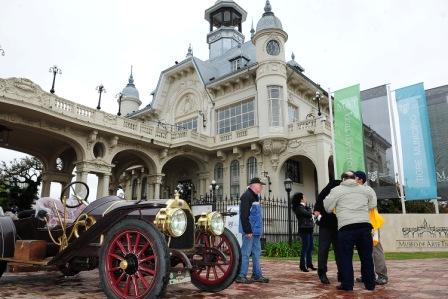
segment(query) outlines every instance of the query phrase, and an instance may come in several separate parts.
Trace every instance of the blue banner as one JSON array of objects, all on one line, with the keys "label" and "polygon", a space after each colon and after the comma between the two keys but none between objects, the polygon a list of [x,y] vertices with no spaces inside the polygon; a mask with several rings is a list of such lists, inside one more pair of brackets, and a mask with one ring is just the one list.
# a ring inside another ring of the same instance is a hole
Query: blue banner
[{"label": "blue banner", "polygon": [[402,151],[403,155],[404,187],[406,200],[433,199],[437,199],[437,184],[436,179],[430,128],[428,116],[426,98],[423,83],[410,86],[396,90],[396,98],[400,127]]}]

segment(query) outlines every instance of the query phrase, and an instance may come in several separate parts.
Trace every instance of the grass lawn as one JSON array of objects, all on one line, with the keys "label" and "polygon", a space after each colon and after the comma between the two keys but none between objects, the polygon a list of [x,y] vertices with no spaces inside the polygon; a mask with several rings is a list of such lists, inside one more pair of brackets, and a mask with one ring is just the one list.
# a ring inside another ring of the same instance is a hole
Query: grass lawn
[{"label": "grass lawn", "polygon": [[[441,258],[448,258],[448,252],[385,252],[386,260],[399,260],[418,259]],[[269,260],[291,260],[298,261],[300,257],[264,257],[263,255],[262,259]],[[331,250],[329,256],[329,261],[334,261],[334,254]],[[355,261],[359,261],[359,258],[355,250],[353,258]],[[317,261],[317,255],[313,254],[313,261]]]}]

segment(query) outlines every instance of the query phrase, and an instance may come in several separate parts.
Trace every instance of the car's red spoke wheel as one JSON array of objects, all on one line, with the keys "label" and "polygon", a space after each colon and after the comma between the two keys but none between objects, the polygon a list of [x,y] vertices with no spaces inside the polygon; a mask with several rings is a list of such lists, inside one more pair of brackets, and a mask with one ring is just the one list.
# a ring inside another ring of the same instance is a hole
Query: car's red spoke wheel
[{"label": "car's red spoke wheel", "polygon": [[108,246],[107,253],[106,271],[109,273],[109,279],[115,292],[121,296],[126,297],[133,297],[138,298],[144,296],[151,288],[154,282],[154,277],[156,272],[158,260],[157,254],[153,249],[153,244],[143,233],[137,230],[125,230],[114,237]]},{"label": "car's red spoke wheel", "polygon": [[153,228],[151,224],[137,222],[130,225],[118,225],[118,229],[114,230],[108,236],[110,237],[102,250],[100,267],[103,283],[106,293],[111,293],[113,298],[146,298],[159,295],[166,287],[164,280],[168,274],[167,262],[169,257],[164,240],[155,240],[160,237],[160,233]]},{"label": "car's red spoke wheel", "polygon": [[[240,250],[237,241],[231,232],[226,229],[224,233],[220,236],[214,236],[199,232],[197,233],[195,242],[197,250],[192,258],[192,262],[193,268],[191,272],[191,278],[193,283],[202,290],[213,291],[218,291],[223,289],[232,283],[236,276],[239,269],[240,259]],[[217,251],[221,252],[225,258],[222,257]]]}]

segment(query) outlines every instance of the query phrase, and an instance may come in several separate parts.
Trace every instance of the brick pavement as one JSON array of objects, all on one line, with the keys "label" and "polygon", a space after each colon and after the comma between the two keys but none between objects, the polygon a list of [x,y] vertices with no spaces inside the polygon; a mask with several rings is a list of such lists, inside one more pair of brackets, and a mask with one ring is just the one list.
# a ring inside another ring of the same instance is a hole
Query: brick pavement
[{"label": "brick pavement", "polygon": [[[298,263],[290,261],[262,261],[265,275],[271,278],[271,282],[267,284],[261,284],[243,285],[235,284],[220,293],[201,293],[190,284],[182,284],[168,287],[166,298],[305,298],[417,298],[421,299],[442,298],[448,298],[448,287],[446,283],[448,279],[448,259],[428,259],[422,260],[388,261],[390,280],[386,286],[378,286],[376,290],[372,292],[365,290],[362,284],[356,283],[353,292],[336,291],[336,275],[334,263],[330,263],[329,276],[332,285],[323,285],[318,281],[316,272],[303,273],[298,270]],[[36,299],[45,298],[73,299],[78,298],[105,298],[99,286],[98,271],[84,272],[72,278],[63,278],[58,272],[14,273],[6,273],[0,280],[0,298]],[[355,262],[355,273],[359,276],[359,263]]]}]

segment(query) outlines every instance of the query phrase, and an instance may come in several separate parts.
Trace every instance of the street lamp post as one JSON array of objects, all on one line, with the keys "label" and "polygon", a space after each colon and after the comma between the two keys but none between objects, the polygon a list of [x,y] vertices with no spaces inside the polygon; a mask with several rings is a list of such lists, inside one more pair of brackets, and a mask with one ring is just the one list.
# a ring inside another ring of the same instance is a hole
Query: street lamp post
[{"label": "street lamp post", "polygon": [[292,240],[292,235],[291,216],[291,204],[290,193],[292,189],[292,180],[289,178],[287,178],[284,182],[285,189],[287,193],[288,207],[288,243],[291,248]]},{"label": "street lamp post", "polygon": [[54,67],[50,67],[49,72],[52,72],[53,74],[53,78],[52,87],[50,91],[53,95],[55,91],[54,87],[55,85],[55,79],[57,74],[62,74],[61,68],[60,70],[57,66],[57,65],[52,66]]},{"label": "street lamp post", "polygon": [[119,109],[117,115],[120,116],[121,116],[121,105],[122,101],[123,93],[121,93],[121,92],[117,94],[119,106]]},{"label": "street lamp post", "polygon": [[209,188],[211,194],[212,204],[212,211],[216,211],[216,192],[219,188],[219,186],[215,180],[212,180],[210,185]]},{"label": "street lamp post", "polygon": [[315,96],[314,100],[317,101],[318,111],[318,116],[321,116],[321,112],[320,105],[321,95],[319,91],[317,91],[315,95]]},{"label": "street lamp post", "polygon": [[100,85],[96,87],[96,89],[99,93],[99,99],[97,109],[100,110],[101,108],[101,97],[103,92],[106,93],[106,90],[102,84],[100,84]]}]

